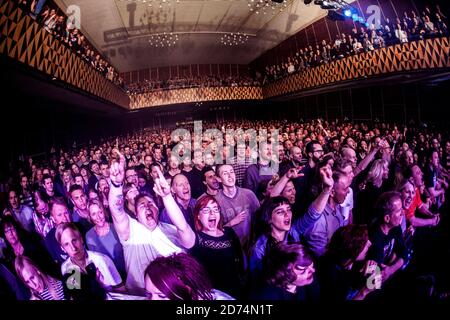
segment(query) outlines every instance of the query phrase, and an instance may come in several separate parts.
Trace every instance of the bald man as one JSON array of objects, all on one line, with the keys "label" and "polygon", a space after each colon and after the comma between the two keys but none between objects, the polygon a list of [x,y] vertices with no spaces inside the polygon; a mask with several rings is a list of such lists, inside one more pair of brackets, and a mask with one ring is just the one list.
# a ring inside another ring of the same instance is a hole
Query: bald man
[{"label": "bald man", "polygon": [[[182,174],[178,174],[173,177],[171,184],[171,192],[174,196],[175,200],[183,214],[188,224],[191,226],[192,230],[195,230],[193,215],[193,211],[196,203],[196,200],[192,198],[191,191],[191,187],[188,180],[186,176]],[[160,215],[160,221],[172,224],[172,222],[169,217],[165,208]]]},{"label": "bald man", "polygon": [[289,159],[288,159],[284,161],[280,164],[280,176],[283,176],[289,169],[294,168],[300,168],[301,165],[305,163],[305,159],[303,159],[302,151],[298,146],[294,146],[289,149]]}]

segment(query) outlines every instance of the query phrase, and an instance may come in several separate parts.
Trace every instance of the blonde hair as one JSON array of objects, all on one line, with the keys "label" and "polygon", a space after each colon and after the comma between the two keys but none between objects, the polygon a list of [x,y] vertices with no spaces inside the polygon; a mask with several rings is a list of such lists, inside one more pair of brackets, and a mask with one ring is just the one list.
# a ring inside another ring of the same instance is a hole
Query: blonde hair
[{"label": "blonde hair", "polygon": [[383,178],[383,176],[384,166],[388,166],[388,162],[386,160],[382,159],[378,159],[373,162],[373,163],[368,173],[366,180],[366,182],[371,182],[375,185],[377,186],[381,185]]},{"label": "blonde hair", "polygon": [[22,273],[26,266],[31,267],[35,269],[38,274],[42,277],[44,283],[50,294],[54,300],[59,300],[57,293],[57,285],[58,281],[50,276],[42,272],[40,269],[32,260],[25,256],[17,256],[14,263],[16,273],[23,283],[31,290],[32,294],[32,299],[42,300],[39,293],[30,288],[26,283]]}]

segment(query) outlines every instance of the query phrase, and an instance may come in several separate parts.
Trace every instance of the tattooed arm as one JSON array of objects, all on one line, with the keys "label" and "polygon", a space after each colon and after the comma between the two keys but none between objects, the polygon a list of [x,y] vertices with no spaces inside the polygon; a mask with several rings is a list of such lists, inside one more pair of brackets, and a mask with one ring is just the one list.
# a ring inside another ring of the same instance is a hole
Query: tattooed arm
[{"label": "tattooed arm", "polygon": [[130,223],[129,218],[127,214],[124,210],[123,191],[122,193],[125,168],[125,157],[116,150],[116,151],[119,156],[119,162],[116,161],[111,164],[110,173],[111,183],[112,181],[108,199],[109,203],[109,207],[112,215],[114,226],[121,240],[126,241],[128,240],[130,233]]}]

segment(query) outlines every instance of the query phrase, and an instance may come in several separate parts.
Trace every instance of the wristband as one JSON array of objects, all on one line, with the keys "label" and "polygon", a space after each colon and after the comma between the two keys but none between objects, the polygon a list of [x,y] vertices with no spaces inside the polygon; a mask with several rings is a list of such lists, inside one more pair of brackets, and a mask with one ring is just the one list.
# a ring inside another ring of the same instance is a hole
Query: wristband
[{"label": "wristband", "polygon": [[111,179],[111,184],[116,188],[122,187],[123,186],[123,182],[117,185],[118,184],[115,184]]}]

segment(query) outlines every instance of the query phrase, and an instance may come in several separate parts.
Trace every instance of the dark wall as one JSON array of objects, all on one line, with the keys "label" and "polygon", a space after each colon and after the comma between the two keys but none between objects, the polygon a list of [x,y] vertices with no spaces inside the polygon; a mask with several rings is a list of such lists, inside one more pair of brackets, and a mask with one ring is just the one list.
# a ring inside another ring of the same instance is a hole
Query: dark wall
[{"label": "dark wall", "polygon": [[282,101],[262,101],[222,102],[195,104],[188,104],[155,108],[135,112],[128,117],[134,128],[152,127],[156,129],[166,126],[173,126],[178,122],[198,120],[227,121],[244,120],[280,120],[287,119],[291,121],[306,120],[320,117],[328,120],[345,118],[356,121],[370,121],[374,120],[403,123],[416,122],[432,122],[447,125],[450,114],[450,108],[447,107],[450,88],[450,80],[444,80],[437,82],[430,80],[408,84],[384,85],[336,90],[329,89],[330,92],[313,94],[307,96],[286,98]]}]

